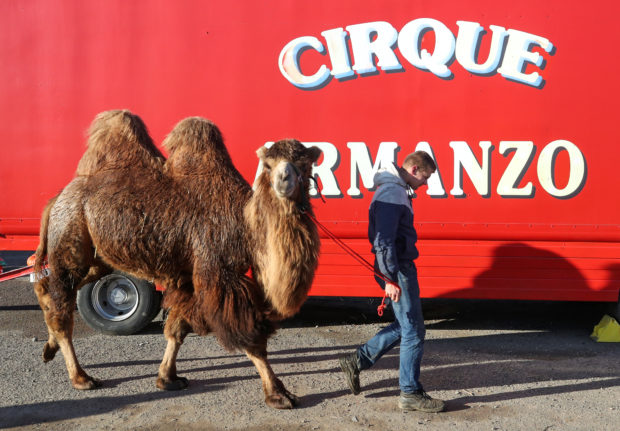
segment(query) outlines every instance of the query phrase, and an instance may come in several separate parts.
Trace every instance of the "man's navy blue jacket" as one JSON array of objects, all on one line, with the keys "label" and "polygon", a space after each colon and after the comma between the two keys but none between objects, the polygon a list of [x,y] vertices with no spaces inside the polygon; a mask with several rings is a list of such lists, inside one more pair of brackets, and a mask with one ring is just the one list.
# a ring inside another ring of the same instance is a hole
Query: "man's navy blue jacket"
[{"label": "man's navy blue jacket", "polygon": [[368,238],[372,246],[372,251],[375,255],[375,268],[388,278],[397,283],[398,279],[397,274],[402,263],[411,262],[418,257],[419,253],[416,246],[417,234],[413,225],[414,215],[411,200],[407,192],[408,186],[400,176],[396,166],[393,165],[377,172],[374,177],[374,182],[377,188],[372,200],[369,210]]}]

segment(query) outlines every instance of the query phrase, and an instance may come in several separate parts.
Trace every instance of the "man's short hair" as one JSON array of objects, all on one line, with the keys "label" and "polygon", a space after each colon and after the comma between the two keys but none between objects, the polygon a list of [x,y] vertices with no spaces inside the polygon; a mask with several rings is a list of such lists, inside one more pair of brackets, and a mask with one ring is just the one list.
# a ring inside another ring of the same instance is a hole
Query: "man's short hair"
[{"label": "man's short hair", "polygon": [[437,170],[436,165],[434,161],[429,154],[423,151],[416,151],[406,156],[403,162],[402,167],[408,169],[413,166],[417,166],[421,171],[427,174],[432,174]]}]

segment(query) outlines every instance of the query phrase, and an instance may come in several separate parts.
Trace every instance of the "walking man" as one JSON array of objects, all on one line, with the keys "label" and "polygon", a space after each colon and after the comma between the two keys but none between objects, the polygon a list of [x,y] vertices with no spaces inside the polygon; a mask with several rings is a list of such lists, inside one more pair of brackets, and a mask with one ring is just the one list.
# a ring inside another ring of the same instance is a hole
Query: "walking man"
[{"label": "walking man", "polygon": [[388,351],[400,343],[399,379],[400,393],[398,405],[402,410],[417,410],[427,412],[439,412],[445,409],[444,401],[431,398],[424,390],[419,380],[425,333],[416,267],[413,261],[419,256],[416,246],[417,234],[413,224],[413,211],[409,189],[415,190],[427,184],[427,180],[437,170],[434,161],[426,152],[416,151],[405,158],[401,167],[394,165],[378,171],[373,180],[377,188],[370,205],[368,235],[375,258],[375,269],[394,283],[387,282],[376,276],[375,278],[390,300],[396,320],[351,354],[340,358],[340,364],[352,393],[356,395],[361,391],[359,379],[360,371],[370,368]]}]

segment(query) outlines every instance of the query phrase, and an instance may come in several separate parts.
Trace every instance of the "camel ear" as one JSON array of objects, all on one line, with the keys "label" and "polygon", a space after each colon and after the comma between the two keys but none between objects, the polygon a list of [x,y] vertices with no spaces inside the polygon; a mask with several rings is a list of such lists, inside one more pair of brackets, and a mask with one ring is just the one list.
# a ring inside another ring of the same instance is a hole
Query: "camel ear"
[{"label": "camel ear", "polygon": [[322,153],[322,150],[315,146],[314,146],[307,149],[307,153],[308,153],[313,163],[314,163],[318,160]]},{"label": "camel ear", "polygon": [[266,156],[267,148],[264,146],[255,151],[259,159],[264,160]]}]

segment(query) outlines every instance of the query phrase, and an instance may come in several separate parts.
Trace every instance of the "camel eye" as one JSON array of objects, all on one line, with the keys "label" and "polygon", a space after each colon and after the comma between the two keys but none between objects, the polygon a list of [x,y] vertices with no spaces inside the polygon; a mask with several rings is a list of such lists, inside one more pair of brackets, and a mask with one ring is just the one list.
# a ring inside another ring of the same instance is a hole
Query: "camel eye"
[{"label": "camel eye", "polygon": [[266,171],[269,172],[271,171],[271,167],[268,163],[264,162],[263,161],[263,166]]}]

